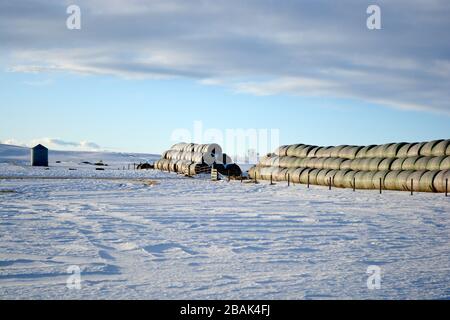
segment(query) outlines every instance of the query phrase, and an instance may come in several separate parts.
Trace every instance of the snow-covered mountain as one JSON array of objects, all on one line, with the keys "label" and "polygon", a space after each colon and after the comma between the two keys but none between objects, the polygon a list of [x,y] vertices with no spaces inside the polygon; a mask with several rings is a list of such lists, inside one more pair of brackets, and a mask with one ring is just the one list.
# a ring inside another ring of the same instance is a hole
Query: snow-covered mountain
[{"label": "snow-covered mountain", "polygon": [[[65,165],[76,166],[84,162],[95,163],[100,161],[111,166],[119,166],[126,165],[130,163],[153,162],[161,157],[160,155],[150,154],[130,153],[108,152],[67,151],[49,150],[49,165]],[[0,163],[13,163],[21,165],[27,165],[30,161],[30,149],[26,147],[2,144],[0,144]]]}]

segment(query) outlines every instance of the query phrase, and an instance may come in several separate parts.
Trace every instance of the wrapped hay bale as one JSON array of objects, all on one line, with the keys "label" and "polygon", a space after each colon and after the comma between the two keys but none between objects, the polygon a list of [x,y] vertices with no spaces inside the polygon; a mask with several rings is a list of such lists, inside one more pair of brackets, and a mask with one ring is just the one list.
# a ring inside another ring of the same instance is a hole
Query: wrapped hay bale
[{"label": "wrapped hay bale", "polygon": [[330,147],[326,147],[320,150],[320,157],[323,158],[327,158],[331,157],[331,152],[333,149],[333,147],[329,146]]},{"label": "wrapped hay bale", "polygon": [[428,162],[432,160],[434,158],[429,156],[425,156],[420,158],[415,162],[414,166],[414,170],[426,170],[428,165]]},{"label": "wrapped hay bale", "polygon": [[271,154],[267,154],[269,155],[264,156],[261,158],[260,159],[258,165],[262,167],[267,167],[271,166],[271,162],[272,162],[274,156]]},{"label": "wrapped hay bale", "polygon": [[331,185],[334,186],[335,186],[335,178],[339,170],[331,170],[326,174],[325,178],[325,182],[328,187],[330,180],[331,178]]},{"label": "wrapped hay bale", "polygon": [[439,144],[440,143],[444,141],[445,140],[436,140],[425,143],[424,145],[420,151],[420,155],[427,156],[432,156],[433,154],[433,148]]},{"label": "wrapped hay bale", "polygon": [[160,159],[161,160],[157,160],[154,164],[155,169],[162,170],[162,160]]},{"label": "wrapped hay bale", "polygon": [[358,158],[353,160],[352,160],[350,165],[350,169],[354,171],[359,171],[362,166],[362,165],[359,164],[365,159],[363,158]]},{"label": "wrapped hay bale", "polygon": [[380,148],[381,149],[385,147],[382,145],[378,145],[368,150],[366,154],[366,158],[373,158],[378,156]]},{"label": "wrapped hay bale", "polygon": [[280,161],[282,157],[278,156],[274,156],[271,160],[270,166],[275,167],[280,167]]},{"label": "wrapped hay bale", "polygon": [[356,158],[363,158],[367,157],[368,152],[372,149],[376,147],[375,145],[368,145],[370,146],[366,146],[359,150],[356,156]]},{"label": "wrapped hay bale", "polygon": [[318,158],[315,163],[315,168],[318,169],[324,169],[324,165],[326,160],[328,159],[324,157],[325,158]]},{"label": "wrapped hay bale", "polygon": [[363,158],[365,159],[361,159],[359,165],[358,170],[365,171],[369,171],[370,169],[370,164],[372,160],[371,158]]},{"label": "wrapped hay bale", "polygon": [[186,160],[182,160],[181,165],[178,166],[179,171],[178,172],[183,174],[194,173],[191,170],[191,165],[194,164],[190,161]]},{"label": "wrapped hay bale", "polygon": [[[277,169],[273,167],[258,167],[257,170],[257,178],[263,180],[270,180],[271,174],[273,177],[274,171]],[[251,178],[253,178],[255,177],[250,175]],[[248,173],[250,174],[250,172]]]},{"label": "wrapped hay bale", "polygon": [[403,171],[399,170],[393,170],[395,171],[390,171],[385,177],[384,181],[384,185],[385,189],[390,190],[398,190],[397,187],[397,176]]},{"label": "wrapped hay bale", "polygon": [[291,181],[294,183],[301,183],[301,175],[305,170],[309,170],[306,168],[296,168],[292,173],[291,177]]},{"label": "wrapped hay bale", "polygon": [[[391,170],[391,167],[393,163],[396,159],[397,158],[386,158],[382,160],[378,166],[378,170],[382,171]],[[401,169],[401,166],[400,167]]]},{"label": "wrapped hay bale", "polygon": [[321,169],[314,169],[309,172],[310,176],[310,184],[313,185],[317,185],[317,177]]},{"label": "wrapped hay bale", "polygon": [[450,156],[446,156],[442,161],[440,165],[440,170],[450,170]]},{"label": "wrapped hay bale", "polygon": [[346,159],[338,158],[327,158],[324,163],[324,167],[325,169],[338,170],[340,169],[341,165],[345,160]]},{"label": "wrapped hay bale", "polygon": [[350,159],[355,159],[358,153],[363,147],[359,146],[347,146],[340,151],[338,156],[339,158]]},{"label": "wrapped hay bale", "polygon": [[373,160],[372,158],[369,164],[369,171],[378,171],[381,163],[384,159],[382,158],[374,158]]},{"label": "wrapped hay bale", "polygon": [[314,184],[325,186],[323,185],[328,185],[328,181],[327,183],[326,178],[327,173],[331,171],[332,170],[326,169],[320,169],[316,177],[316,183]]},{"label": "wrapped hay bale", "polygon": [[385,158],[396,158],[399,151],[402,147],[406,145],[406,143],[393,143],[388,147],[382,157]]},{"label": "wrapped hay bale", "polygon": [[308,158],[312,158],[316,157],[317,152],[322,148],[320,147],[315,147],[313,148],[309,151],[307,156]]},{"label": "wrapped hay bale", "polygon": [[362,176],[362,188],[365,189],[373,189],[373,179],[376,173],[375,171],[367,171],[369,172],[365,172]]},{"label": "wrapped hay bale", "polygon": [[292,183],[293,182],[294,174],[295,170],[298,170],[294,168],[291,168],[287,170],[286,175],[286,180],[288,180],[288,177]]},{"label": "wrapped hay bale", "polygon": [[297,167],[300,168],[304,168],[308,167],[309,162],[311,158],[298,158],[297,162],[295,163],[297,163]]},{"label": "wrapped hay bale", "polygon": [[411,148],[408,151],[407,157],[411,157],[420,156],[421,154],[421,150],[426,143],[424,142],[422,143],[416,143],[412,144]]},{"label": "wrapped hay bale", "polygon": [[433,187],[436,192],[438,192],[442,193],[446,192],[446,178],[447,180],[447,186],[449,193],[450,191],[450,170],[442,170],[444,171],[440,171],[434,176],[433,181]]},{"label": "wrapped hay bale", "polygon": [[352,172],[351,171],[350,169],[342,169],[337,171],[333,179],[334,181],[334,186],[341,188],[344,188],[344,177],[348,172]]},{"label": "wrapped hay bale", "polygon": [[[407,182],[408,190],[411,191],[411,181],[412,183],[413,191],[420,192],[425,191],[422,187],[420,182],[422,177],[427,171],[425,170],[417,170],[419,171],[414,171],[408,176],[406,180]],[[430,184],[432,187],[432,184],[433,180],[431,179]]]},{"label": "wrapped hay bale", "polygon": [[338,158],[341,151],[349,146],[347,145],[340,145],[342,146],[337,146],[332,148],[330,153],[330,157],[334,158]]},{"label": "wrapped hay bale", "polygon": [[288,147],[286,151],[286,156],[292,157],[296,156],[296,150],[297,148],[301,148],[305,145],[301,144],[294,144],[296,145],[292,145],[288,146]]},{"label": "wrapped hay bale", "polygon": [[[315,152],[315,153],[314,157],[317,158],[323,157],[322,155],[324,151],[322,151],[328,147],[318,147]],[[310,154],[312,152],[311,150]]]},{"label": "wrapped hay bale", "polygon": [[155,169],[159,169],[159,161],[161,160],[158,160],[154,162],[154,167]]},{"label": "wrapped hay bale", "polygon": [[412,156],[414,157],[410,157],[406,158],[402,164],[402,170],[414,170],[415,168],[415,163],[422,157],[420,156]]},{"label": "wrapped hay bale", "polygon": [[347,188],[353,188],[354,186],[354,180],[356,176],[356,174],[360,171],[355,171],[351,170],[345,174],[343,179],[342,180],[342,187]]},{"label": "wrapped hay bale", "polygon": [[275,152],[275,154],[281,157],[287,156],[287,150],[288,150],[290,146],[288,145],[282,145],[284,146],[280,146]]},{"label": "wrapped hay bale", "polygon": [[[375,189],[379,189],[380,187],[380,181],[382,190],[386,189],[385,184],[385,179],[387,175],[390,171],[388,170],[384,170],[375,172],[372,178],[372,188]],[[381,178],[381,182],[380,180]]]},{"label": "wrapped hay bale", "polygon": [[305,168],[305,169],[301,171],[300,176],[300,183],[303,184],[307,184],[308,180],[308,175],[310,175],[311,171],[315,169],[309,168]]},{"label": "wrapped hay bale", "polygon": [[295,158],[294,163],[293,161],[294,168],[299,168],[304,167],[305,160],[306,161],[310,159],[306,158]]},{"label": "wrapped hay bale", "polygon": [[395,157],[400,158],[404,158],[408,156],[408,152],[410,149],[414,144],[412,143],[407,143],[401,147],[398,151]]},{"label": "wrapped hay bale", "polygon": [[436,157],[432,157],[428,162],[426,168],[426,170],[440,170],[441,165],[442,161],[447,157],[445,156],[438,156]]},{"label": "wrapped hay bale", "polygon": [[289,164],[292,158],[293,157],[285,156],[284,156],[279,158],[279,162],[278,166],[282,168],[289,168]]},{"label": "wrapped hay bale", "polygon": [[356,189],[365,189],[365,186],[366,182],[364,176],[367,172],[368,171],[358,171],[354,176]]},{"label": "wrapped hay bale", "polygon": [[408,158],[399,158],[395,160],[394,160],[391,165],[391,170],[397,171],[398,170],[402,170],[402,168],[404,161]]},{"label": "wrapped hay bale", "polygon": [[[438,170],[432,170],[430,171],[425,171],[423,175],[420,178],[418,189],[414,189],[417,191],[422,192],[436,192],[436,190],[434,186],[434,180],[437,175],[440,171]],[[411,177],[414,178],[414,185],[415,183],[415,177]]]},{"label": "wrapped hay bale", "polygon": [[450,146],[450,140],[442,140],[442,141],[438,143],[433,147],[432,152],[431,152],[433,156],[437,157],[446,155],[446,151]]},{"label": "wrapped hay bale", "polygon": [[204,156],[203,153],[191,153],[189,158],[185,160],[189,160],[193,162],[199,163],[203,163],[205,159],[204,160]]},{"label": "wrapped hay bale", "polygon": [[353,160],[344,160],[341,164],[340,168],[338,169],[343,170],[348,170],[352,167],[351,166]]},{"label": "wrapped hay bale", "polygon": [[384,144],[379,146],[376,151],[375,157],[382,158],[388,157],[389,151],[390,148],[396,144],[390,143],[392,144]]},{"label": "wrapped hay bale", "polygon": [[288,170],[289,169],[283,168],[277,168],[274,172],[273,176],[273,180],[276,181],[286,181],[287,179],[286,175]]},{"label": "wrapped hay bale", "polygon": [[174,172],[176,172],[177,171],[176,166],[176,162],[178,161],[174,160],[170,160],[169,163],[169,171]]},{"label": "wrapped hay bale", "polygon": [[411,190],[410,185],[411,185],[409,177],[415,171],[411,170],[404,170],[399,173],[396,178],[396,188],[395,190],[405,191],[409,191]]},{"label": "wrapped hay bale", "polygon": [[172,146],[170,150],[183,152],[184,151],[186,146],[190,144],[182,142],[180,143],[178,143]]},{"label": "wrapped hay bale", "polygon": [[299,158],[306,158],[310,152],[316,148],[317,147],[313,146],[304,145],[304,146],[297,148],[296,148],[294,156],[298,157]]},{"label": "wrapped hay bale", "polygon": [[306,167],[311,168],[316,168],[316,164],[319,159],[320,158],[309,158],[309,159],[306,164]]},{"label": "wrapped hay bale", "polygon": [[168,171],[169,171],[170,161],[171,160],[166,159],[162,160],[164,161],[162,167],[163,169],[161,170]]}]

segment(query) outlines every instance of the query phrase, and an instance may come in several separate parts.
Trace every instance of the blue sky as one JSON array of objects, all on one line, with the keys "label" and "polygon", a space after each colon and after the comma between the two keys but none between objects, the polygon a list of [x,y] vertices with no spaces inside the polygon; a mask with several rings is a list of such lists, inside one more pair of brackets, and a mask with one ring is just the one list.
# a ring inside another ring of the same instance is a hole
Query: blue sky
[{"label": "blue sky", "polygon": [[[398,141],[416,141],[449,138],[450,126],[450,55],[449,44],[439,39],[443,29],[448,30],[449,5],[445,1],[427,2],[415,1],[411,10],[405,13],[400,4],[394,5],[379,1],[385,17],[382,30],[368,31],[365,25],[367,4],[349,0],[346,10],[323,1],[287,1],[280,7],[269,1],[217,1],[188,6],[181,1],[128,1],[79,1],[83,16],[82,29],[77,31],[65,29],[65,1],[21,1],[0,4],[0,67],[0,141],[28,145],[41,141],[59,149],[94,149],[154,153],[162,152],[172,144],[171,135],[178,127],[193,130],[194,121],[201,121],[205,129],[279,129],[281,144],[304,143],[319,145],[374,144]],[[419,28],[411,24],[408,13],[416,18]]]}]

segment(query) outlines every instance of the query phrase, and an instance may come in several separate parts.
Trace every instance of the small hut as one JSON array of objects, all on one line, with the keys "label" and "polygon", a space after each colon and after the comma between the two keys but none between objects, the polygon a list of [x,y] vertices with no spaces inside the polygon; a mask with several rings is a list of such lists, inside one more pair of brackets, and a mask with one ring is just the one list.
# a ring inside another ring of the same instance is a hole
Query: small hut
[{"label": "small hut", "polygon": [[39,166],[48,167],[48,148],[40,144],[38,144],[38,145],[31,149],[31,165],[34,166]]}]

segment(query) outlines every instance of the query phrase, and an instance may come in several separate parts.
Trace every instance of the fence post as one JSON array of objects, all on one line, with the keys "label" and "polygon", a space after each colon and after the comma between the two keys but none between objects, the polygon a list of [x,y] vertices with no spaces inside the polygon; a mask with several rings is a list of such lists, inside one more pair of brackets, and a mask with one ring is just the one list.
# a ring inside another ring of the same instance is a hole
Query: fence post
[{"label": "fence post", "polygon": [[411,195],[412,197],[414,192],[413,187],[413,179],[411,179]]},{"label": "fence post", "polygon": [[288,188],[290,185],[290,174],[287,174],[288,182]]},{"label": "fence post", "polygon": [[353,181],[353,192],[357,191],[356,190],[356,179],[354,176]]},{"label": "fence post", "polygon": [[270,185],[273,185],[273,177],[271,173],[270,178]]},{"label": "fence post", "polygon": [[381,195],[382,193],[382,178],[378,179],[380,180],[379,189]]},{"label": "fence post", "polygon": [[329,189],[331,192],[332,188],[332,179],[330,176],[329,181]]},{"label": "fence post", "polygon": [[310,187],[310,172],[308,172],[307,185],[308,190]]},{"label": "fence post", "polygon": [[448,194],[448,178],[446,178],[446,182],[445,195],[447,198]]},{"label": "fence post", "polygon": [[188,166],[188,176],[191,176],[190,170],[190,166]]}]

